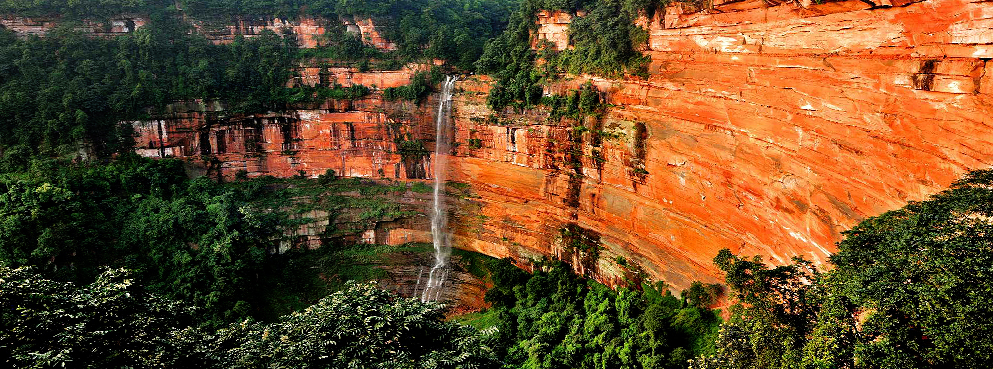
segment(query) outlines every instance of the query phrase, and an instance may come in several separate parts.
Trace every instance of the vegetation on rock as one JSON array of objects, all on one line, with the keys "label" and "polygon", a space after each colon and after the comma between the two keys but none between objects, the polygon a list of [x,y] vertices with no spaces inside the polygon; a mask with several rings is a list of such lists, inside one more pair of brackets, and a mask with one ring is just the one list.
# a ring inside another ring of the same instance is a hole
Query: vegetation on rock
[{"label": "vegetation on rock", "polygon": [[[382,195],[407,191],[407,184],[387,185],[355,179],[323,180],[262,178],[219,184],[207,178],[188,179],[181,161],[131,158],[107,165],[75,166],[59,162],[38,162],[30,176],[0,175],[0,264],[10,267],[31,266],[53,280],[89,283],[103,266],[131,268],[150,290],[169,299],[181,300],[200,307],[198,323],[215,326],[251,316],[259,318],[277,315],[307,306],[357,274],[335,269],[336,262],[356,262],[340,247],[333,247],[334,237],[366,229],[369,222],[412,215]],[[325,251],[276,253],[281,244],[292,246],[296,240],[294,232],[300,225],[315,221],[307,215],[314,209],[326,213],[330,224],[322,233],[330,247]],[[317,278],[317,271],[330,272],[324,280]]]},{"label": "vegetation on rock", "polygon": [[[647,42],[647,31],[633,23],[641,15],[651,15],[666,2],[651,0],[569,1],[545,0],[527,0],[512,14],[507,29],[499,36],[490,41],[476,65],[478,70],[495,76],[498,80],[488,98],[489,105],[498,110],[510,106],[522,108],[541,104],[542,90],[540,82],[557,79],[562,73],[598,75],[608,77],[618,77],[625,74],[644,75],[649,59],[639,51]],[[537,52],[531,49],[538,26],[536,15],[540,10],[563,11],[574,15],[581,10],[586,15],[575,17],[569,26],[570,49],[555,51],[545,45]]]},{"label": "vegetation on rock", "polygon": [[716,355],[697,359],[692,368],[970,368],[986,366],[993,354],[993,307],[987,302],[993,290],[990,262],[993,257],[993,225],[989,221],[993,215],[993,171],[983,170],[971,173],[948,189],[926,201],[911,203],[901,209],[865,220],[844,234],[846,238],[838,244],[839,251],[830,257],[834,268],[827,272],[819,272],[807,261],[796,259],[793,264],[771,268],[762,263],[760,258],[740,258],[725,250],[714,261],[727,275],[726,283],[741,304],[732,310],[734,317],[722,327]]}]

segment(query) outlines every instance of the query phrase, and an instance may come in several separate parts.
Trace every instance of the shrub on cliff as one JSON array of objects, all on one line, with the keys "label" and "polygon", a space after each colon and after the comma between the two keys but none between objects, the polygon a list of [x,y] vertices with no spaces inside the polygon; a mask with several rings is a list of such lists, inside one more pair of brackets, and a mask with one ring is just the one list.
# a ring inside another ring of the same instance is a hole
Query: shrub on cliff
[{"label": "shrub on cliff", "polygon": [[[507,29],[499,36],[488,43],[476,65],[480,72],[491,74],[497,78],[497,83],[491,91],[488,102],[494,109],[501,109],[507,106],[522,108],[540,104],[542,91],[540,83],[556,78],[563,73],[596,75],[617,78],[627,74],[644,75],[649,59],[639,51],[647,43],[647,32],[633,23],[639,15],[652,15],[664,2],[652,0],[566,1],[544,0],[528,0],[520,3],[518,10],[512,15]],[[568,28],[570,49],[559,51],[540,45],[538,53],[531,49],[537,29],[536,14],[540,10],[561,11],[573,14],[582,9],[586,15],[574,17]],[[544,62],[540,67],[535,63],[539,58]]]},{"label": "shrub on cliff", "polygon": [[805,262],[768,269],[759,259],[749,260],[738,258],[725,251],[716,259],[718,266],[728,274],[728,286],[745,305],[736,309],[736,317],[723,327],[717,356],[698,361],[694,367],[701,368],[969,368],[986,367],[993,357],[993,270],[993,170],[971,172],[949,189],[921,202],[912,202],[903,208],[867,219],[848,231],[831,260],[835,270],[819,275]]},{"label": "shrub on cliff", "polygon": [[420,71],[413,75],[408,85],[403,86],[386,88],[383,92],[383,98],[390,101],[396,101],[401,100],[410,101],[418,104],[430,95],[433,90],[432,86],[440,81],[442,76],[439,70],[433,68],[430,72]]}]

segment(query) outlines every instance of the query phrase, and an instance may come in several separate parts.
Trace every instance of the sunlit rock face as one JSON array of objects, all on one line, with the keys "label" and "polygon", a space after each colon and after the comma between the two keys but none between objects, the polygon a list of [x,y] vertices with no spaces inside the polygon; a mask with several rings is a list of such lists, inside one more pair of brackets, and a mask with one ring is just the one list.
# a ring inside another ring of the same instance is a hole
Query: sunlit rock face
[{"label": "sunlit rock face", "polygon": [[[280,113],[254,114],[231,114],[221,103],[178,103],[170,106],[170,111],[154,119],[129,123],[135,128],[137,152],[146,157],[181,157],[200,162],[215,174],[229,179],[243,172],[249,176],[271,175],[282,177],[300,175],[315,177],[331,169],[339,176],[404,179],[427,179],[432,168],[430,151],[434,138],[432,98],[419,106],[409,102],[384,101],[381,92],[373,91],[369,96],[356,100],[333,100]],[[311,85],[336,83],[346,87],[356,84],[381,87],[405,86],[413,74],[425,66],[412,65],[407,68],[395,71],[360,72],[350,68],[301,68],[299,83]],[[403,150],[404,142],[427,142],[423,149]]]},{"label": "sunlit rock face", "polygon": [[568,28],[574,15],[563,11],[540,11],[536,16],[537,29],[532,36],[532,47],[537,49],[543,46],[547,42],[550,47],[554,50],[560,51],[569,48],[569,41]]},{"label": "sunlit rock face", "polygon": [[[543,110],[493,113],[484,103],[492,82],[484,77],[466,78],[456,84],[453,111],[456,145],[449,179],[469,184],[473,195],[453,202],[453,246],[521,260],[551,255],[571,259],[560,230],[571,224],[592,232],[604,249],[587,271],[608,283],[617,283],[624,270],[615,262],[620,255],[652,276],[683,288],[693,280],[717,281],[719,276],[710,259],[722,248],[782,263],[797,255],[823,264],[844,231],[866,217],[877,215],[940,191],[969,170],[993,165],[993,65],[993,4],[960,0],[896,1],[886,8],[855,0],[801,5],[791,3],[770,7],[760,0],[717,4],[713,10],[697,12],[676,5],[639,22],[649,28],[650,77],[615,80],[581,77],[546,87],[546,93],[562,93],[590,79],[613,107],[602,121],[585,123],[591,129],[575,141],[570,135],[574,121],[550,121]],[[357,101],[334,101],[285,113],[242,116],[225,113],[223,106],[201,103],[177,104],[170,114],[151,121],[135,122],[139,152],[148,156],[176,156],[207,163],[222,176],[231,177],[243,169],[249,175],[318,175],[331,168],[341,175],[426,180],[432,171],[435,99],[419,105],[384,101],[378,92]],[[418,67],[381,72],[301,67],[299,83],[313,85],[330,82],[385,87],[405,85]],[[398,243],[431,239],[426,222],[411,222],[377,229],[377,242]],[[538,35],[561,49],[567,48],[567,22],[582,14],[543,13]],[[425,155],[404,154],[400,146],[404,140],[422,140]]]},{"label": "sunlit rock face", "polygon": [[[603,281],[619,274],[613,256],[636,261],[652,275],[683,287],[694,279],[714,281],[718,276],[710,260],[721,247],[783,263],[798,255],[824,264],[844,231],[866,217],[877,215],[942,190],[968,170],[989,167],[993,160],[993,101],[990,94],[993,78],[988,61],[993,55],[993,5],[960,0],[940,0],[915,3],[899,2],[888,8],[873,8],[861,1],[830,2],[805,8],[791,4],[769,7],[757,0],[717,5],[714,11],[688,13],[675,6],[650,23],[650,77],[646,79],[608,80],[592,78],[614,106],[601,124],[605,131],[622,131],[625,138],[596,140],[587,132],[582,140],[582,182],[575,182],[561,160],[572,122],[548,123],[542,114],[499,114],[499,123],[493,124],[484,102],[487,82],[465,82],[456,107],[460,146],[457,179],[473,183],[488,221],[462,231],[466,245],[496,255],[556,254],[558,230],[570,221],[599,232],[605,248],[599,263]],[[546,92],[560,92],[586,81],[586,77],[546,88]],[[483,142],[477,150],[465,144],[471,138]],[[543,37],[553,40],[560,36],[544,33]],[[598,164],[594,149],[605,159]]]}]

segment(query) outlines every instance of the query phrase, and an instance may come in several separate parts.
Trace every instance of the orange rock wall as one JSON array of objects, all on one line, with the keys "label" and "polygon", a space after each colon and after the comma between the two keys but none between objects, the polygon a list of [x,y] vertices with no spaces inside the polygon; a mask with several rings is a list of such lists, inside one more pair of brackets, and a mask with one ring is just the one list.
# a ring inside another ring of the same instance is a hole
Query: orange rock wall
[{"label": "orange rock wall", "polygon": [[[339,175],[361,177],[380,177],[410,179],[425,179],[432,173],[431,160],[434,137],[434,118],[433,99],[419,107],[409,102],[389,102],[382,99],[380,90],[375,90],[368,97],[358,100],[329,101],[316,106],[301,107],[286,113],[229,115],[220,103],[178,103],[171,106],[169,112],[152,120],[131,122],[136,134],[136,152],[147,157],[178,157],[201,162],[224,177],[230,178],[245,170],[251,176],[267,175],[282,176],[304,175],[314,177],[332,169]],[[407,84],[412,75],[422,68],[413,65],[400,71],[362,72],[346,68],[332,68],[324,78],[346,85],[361,84],[368,86],[392,87]],[[426,153],[406,155],[397,147],[398,141],[420,140],[426,143]],[[306,82],[319,82],[320,77],[311,73],[321,68],[305,68],[301,78]]]},{"label": "orange rock wall", "polygon": [[[958,0],[934,0],[873,9],[861,1],[829,2],[804,8],[791,4],[769,7],[758,1],[726,3],[708,12],[684,14],[674,7],[650,27],[650,77],[646,80],[593,80],[614,106],[601,124],[605,132],[621,132],[624,137],[596,143],[590,132],[583,136],[582,181],[576,184],[561,164],[571,122],[548,122],[539,111],[520,115],[502,114],[495,125],[483,103],[486,81],[464,82],[456,107],[460,152],[454,177],[475,184],[487,223],[460,231],[463,246],[499,256],[561,253],[556,242],[557,230],[570,221],[601,233],[605,249],[599,265],[605,281],[620,272],[611,259],[618,255],[637,262],[651,274],[682,288],[695,279],[714,281],[719,276],[710,260],[722,248],[782,263],[797,255],[824,264],[843,232],[867,216],[874,216],[942,190],[970,169],[986,168],[993,164],[993,70],[993,3]],[[644,161],[638,160],[638,124],[645,126]],[[546,88],[546,92],[564,91],[588,78],[582,78]],[[482,148],[468,149],[468,139],[482,140]],[[600,165],[593,158],[595,149],[605,160]],[[578,186],[578,202],[567,197]]]},{"label": "orange rock wall", "polygon": [[[722,248],[783,263],[797,254],[823,264],[844,230],[864,219],[938,192],[969,170],[993,165],[992,114],[993,3],[960,0],[894,1],[894,7],[872,8],[865,2],[851,0],[801,6],[790,3],[772,7],[750,0],[718,4],[712,11],[688,12],[675,5],[645,24],[651,29],[648,52],[652,58],[648,79],[609,80],[581,77],[545,87],[547,93],[562,92],[591,79],[614,107],[601,122],[585,122],[589,130],[575,139],[572,120],[551,121],[542,110],[495,114],[484,105],[491,81],[478,76],[458,82],[453,111],[456,147],[449,178],[470,184],[475,195],[470,201],[453,202],[455,245],[496,256],[535,257],[564,254],[558,230],[570,222],[596,232],[605,248],[594,269],[600,280],[610,283],[624,272],[614,261],[618,255],[641,266],[649,275],[683,288],[693,280],[718,281],[711,259]],[[432,154],[405,161],[395,144],[397,138],[422,139],[433,153],[435,100],[421,105],[383,102],[377,93],[362,101],[329,103],[279,115],[227,116],[219,106],[181,106],[157,121],[135,122],[141,154],[216,159],[215,168],[228,177],[243,169],[254,175],[318,175],[331,168],[344,175],[402,178],[430,178]],[[338,83],[385,87],[403,85],[413,71],[360,73],[347,68],[329,72]],[[376,240],[393,243],[427,239],[424,222],[380,230]],[[539,26],[539,37],[557,41],[566,29],[558,17],[547,16],[550,27]],[[303,67],[300,83],[320,83],[322,69]]]},{"label": "orange rock wall", "polygon": [[541,11],[536,15],[538,28],[532,38],[532,48],[539,48],[542,43],[546,41],[551,44],[552,49],[559,51],[567,49],[569,45],[568,27],[574,16],[566,12],[560,11]]},{"label": "orange rock wall", "polygon": [[377,27],[373,22],[372,19],[361,19],[355,21],[354,24],[358,27],[360,36],[361,36],[363,42],[378,49],[386,51],[393,51],[397,49],[397,46],[393,43],[385,39],[380,33]]}]

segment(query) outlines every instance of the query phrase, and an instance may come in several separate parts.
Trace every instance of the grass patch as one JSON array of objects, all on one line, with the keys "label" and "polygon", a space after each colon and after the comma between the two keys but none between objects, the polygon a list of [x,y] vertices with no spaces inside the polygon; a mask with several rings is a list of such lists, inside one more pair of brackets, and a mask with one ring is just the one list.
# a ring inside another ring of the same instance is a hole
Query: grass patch
[{"label": "grass patch", "polygon": [[411,189],[413,192],[420,193],[429,193],[433,192],[433,187],[423,182],[416,182],[412,185]]},{"label": "grass patch", "polygon": [[500,321],[496,311],[491,309],[488,309],[477,312],[461,315],[453,318],[452,320],[461,324],[474,327],[479,330],[482,330],[497,326]]},{"label": "grass patch", "polygon": [[476,277],[482,279],[488,279],[490,274],[489,270],[486,266],[489,260],[493,260],[496,259],[484,254],[476,252],[453,248],[452,251],[452,256],[457,257],[459,266],[463,267],[467,272]]}]

